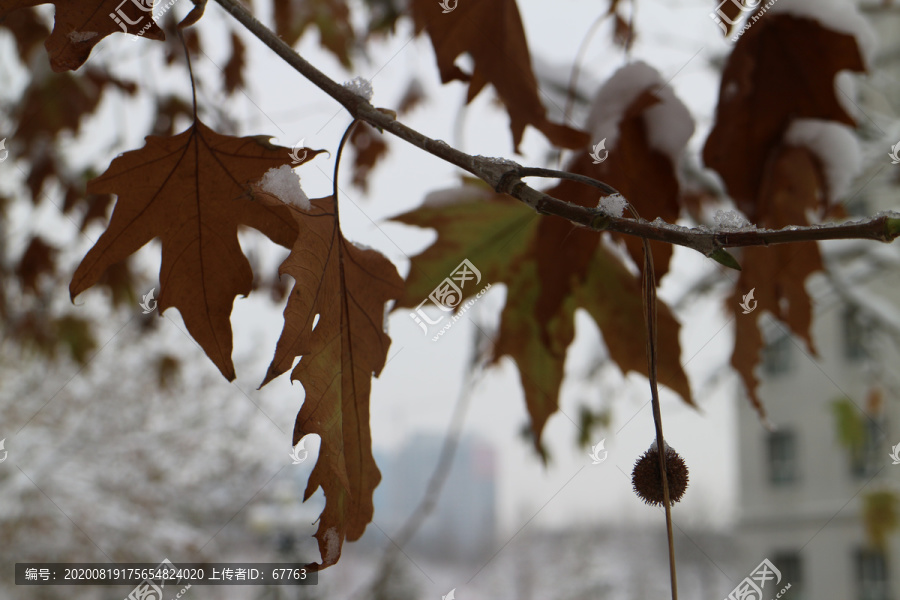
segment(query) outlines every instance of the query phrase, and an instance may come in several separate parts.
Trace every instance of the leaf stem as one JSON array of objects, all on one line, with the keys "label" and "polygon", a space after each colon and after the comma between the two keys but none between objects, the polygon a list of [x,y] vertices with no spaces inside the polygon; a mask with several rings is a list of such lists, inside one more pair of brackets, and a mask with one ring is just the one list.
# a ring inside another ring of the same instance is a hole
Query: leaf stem
[{"label": "leaf stem", "polygon": [[[642,242],[644,261],[642,272],[642,286],[647,342],[648,376],[651,393],[651,400],[660,470],[667,531],[669,564],[672,600],[677,600],[677,578],[671,510],[671,501],[667,477],[666,452],[658,390],[657,299],[655,273],[651,248],[648,240],[644,238]],[[636,220],[641,218],[632,204],[628,202],[627,207]]]},{"label": "leaf stem", "polygon": [[348,126],[340,140],[336,154],[333,175],[333,190],[335,217],[336,227],[340,228],[339,214],[338,197],[339,186],[338,182],[339,168],[342,156],[343,150],[350,136],[360,121],[355,118]]}]

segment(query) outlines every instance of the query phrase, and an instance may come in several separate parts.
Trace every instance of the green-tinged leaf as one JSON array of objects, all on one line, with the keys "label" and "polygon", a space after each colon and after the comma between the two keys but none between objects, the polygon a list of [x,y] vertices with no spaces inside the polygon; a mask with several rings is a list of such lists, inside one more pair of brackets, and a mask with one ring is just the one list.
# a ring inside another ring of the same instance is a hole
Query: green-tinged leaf
[{"label": "green-tinged leaf", "polygon": [[[481,280],[463,286],[461,302],[481,291],[485,285],[502,283],[507,286],[507,302],[502,314],[499,334],[494,346],[493,361],[507,355],[516,362],[532,424],[535,447],[540,450],[541,433],[548,418],[557,410],[567,352],[575,334],[574,321],[576,308],[585,309],[599,326],[611,356],[623,371],[647,372],[646,344],[640,280],[600,242],[600,234],[553,217],[540,217],[513,199],[471,185],[454,192],[441,192],[444,197],[440,205],[427,205],[394,218],[404,223],[437,229],[438,238],[435,244],[413,259],[406,291],[398,301],[397,307],[416,307],[466,259],[481,273]],[[679,325],[666,306],[659,305],[660,380],[691,403],[690,387],[680,364]]]},{"label": "green-tinged leaf", "polygon": [[333,197],[313,200],[309,210],[292,210],[298,226],[297,241],[278,272],[291,275],[296,282],[284,311],[285,325],[264,383],[290,369],[296,357],[302,357],[290,376],[304,385],[305,399],[295,423],[293,438],[294,445],[308,434],[318,434],[322,441],[317,463],[310,476],[304,496],[305,501],[321,486],[327,501],[316,533],[322,560],[307,567],[318,570],[337,563],[345,539],[353,541],[361,537],[373,515],[372,495],[381,478],[372,453],[369,419],[369,405],[372,377],[379,375],[386,362],[390,339],[383,329],[385,303],[401,294],[403,282],[392,263],[374,250],[362,249],[347,241],[337,226],[336,205]]}]

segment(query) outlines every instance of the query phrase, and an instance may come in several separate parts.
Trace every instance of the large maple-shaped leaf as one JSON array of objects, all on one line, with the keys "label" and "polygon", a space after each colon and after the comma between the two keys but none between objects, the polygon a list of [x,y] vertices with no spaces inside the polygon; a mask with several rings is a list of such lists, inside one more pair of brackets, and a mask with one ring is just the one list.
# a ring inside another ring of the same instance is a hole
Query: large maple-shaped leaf
[{"label": "large maple-shaped leaf", "polygon": [[94,46],[111,33],[138,33],[148,25],[142,36],[153,40],[165,40],[164,34],[151,17],[154,0],[134,0],[123,2],[119,0],[1,0],[0,5],[0,21],[13,10],[50,3],[54,4],[56,9],[54,28],[45,43],[52,69],[57,72],[77,69],[86,61]]},{"label": "large maple-shaped leaf", "polygon": [[[235,295],[248,295],[252,286],[252,270],[238,243],[238,226],[252,226],[285,247],[292,248],[298,229],[287,205],[253,200],[249,185],[262,177],[268,169],[291,163],[290,149],[271,145],[264,136],[239,138],[218,134],[198,121],[176,137],[147,136],[145,147],[118,156],[103,175],[87,183],[88,194],[115,193],[119,197],[107,228],[79,265],[69,287],[73,298],[96,283],[110,266],[120,262],[156,237],[163,243],[160,276],[159,310],[177,307],[188,330],[227,379],[234,379],[230,316]],[[307,150],[307,161],[320,151]]]},{"label": "large maple-shaped leaf", "polygon": [[730,195],[753,223],[764,216],[758,209],[761,183],[772,151],[781,144],[783,134],[795,119],[822,119],[854,126],[854,122],[836,97],[834,78],[840,70],[865,71],[855,37],[824,28],[818,21],[778,13],[768,14],[742,36],[729,58],[723,73],[715,124],[704,146],[703,159],[706,165],[719,173]]},{"label": "large maple-shaped leaf", "polygon": [[304,435],[317,434],[322,438],[320,453],[305,490],[304,501],[322,486],[327,502],[316,533],[322,559],[322,563],[313,563],[309,568],[320,569],[337,563],[344,539],[353,541],[361,537],[373,514],[372,494],[381,477],[372,455],[369,425],[369,401],[372,376],[378,376],[385,365],[390,339],[384,330],[385,304],[400,295],[404,283],[393,264],[377,251],[357,247],[345,239],[339,230],[334,197],[313,200],[309,210],[293,210],[300,231],[290,255],[280,267],[280,273],[292,275],[296,282],[284,312],[285,324],[264,384],[289,369],[297,356],[302,357],[290,377],[301,382],[305,391],[305,400],[296,420],[293,439],[295,445]]},{"label": "large maple-shaped leaf", "polygon": [[[567,171],[588,176],[605,182],[621,192],[642,217],[651,221],[659,217],[671,224],[680,214],[677,161],[695,127],[687,109],[671,90],[665,90],[665,81],[651,66],[638,62],[626,66],[617,71],[597,93],[589,122],[596,142],[605,141],[604,150],[598,150],[596,155],[604,160],[598,164],[587,150],[578,151],[566,166]],[[597,205],[599,194],[595,188],[564,179],[558,186],[548,190],[548,194],[582,206],[593,207]],[[657,282],[667,273],[673,250],[670,244],[650,242]],[[636,265],[643,264],[643,241],[633,236],[615,235],[623,241]],[[622,111],[609,106],[622,106]],[[631,217],[630,211],[622,216]]]},{"label": "large maple-shaped leaf", "polygon": [[[548,418],[557,410],[566,354],[575,334],[574,317],[576,308],[584,308],[600,327],[611,357],[623,370],[647,374],[646,340],[640,280],[600,242],[600,235],[554,217],[539,217],[516,200],[470,185],[458,190],[458,201],[440,206],[427,205],[394,218],[404,223],[438,230],[437,242],[413,259],[406,291],[397,306],[415,307],[466,258],[480,271],[484,282],[507,284],[507,304],[502,313],[499,336],[494,345],[494,360],[507,355],[516,361],[530,414],[535,443],[539,449],[541,432]],[[691,403],[690,387],[680,364],[679,325],[665,304],[659,305],[659,380]],[[464,299],[480,291],[471,285],[462,289]]]},{"label": "large maple-shaped leaf", "polygon": [[[724,69],[715,124],[704,146],[703,157],[707,165],[717,171],[738,207],[758,226],[774,228],[808,224],[808,213],[825,215],[830,194],[820,163],[807,149],[792,147],[784,142],[787,131],[797,119],[816,119],[854,125],[836,96],[834,77],[841,70],[865,71],[855,37],[825,28],[817,21],[784,14],[767,14],[740,38]],[[823,264],[816,244],[745,249],[741,260],[743,270],[734,294],[728,301],[728,310],[734,311],[737,324],[732,363],[745,383],[751,401],[764,418],[765,413],[756,391],[758,382],[753,371],[763,344],[758,321],[764,309],[773,313],[814,352],[809,331],[812,309],[804,281]],[[738,313],[740,298],[753,287],[760,309],[749,315]]]},{"label": "large maple-shaped leaf", "polygon": [[[532,125],[541,131],[551,142],[560,147],[577,148],[585,145],[588,140],[585,134],[569,127],[551,122],[539,97],[537,82],[533,72],[526,36],[515,0],[479,0],[475,2],[459,2],[451,12],[445,13],[436,0],[411,0],[410,7],[417,33],[426,30],[432,42],[443,83],[453,80],[469,81],[467,101],[471,101],[487,84],[493,85],[510,116],[514,147],[518,148],[526,125]],[[464,73],[454,62],[463,53],[467,53],[473,58],[474,68],[471,74]]]}]

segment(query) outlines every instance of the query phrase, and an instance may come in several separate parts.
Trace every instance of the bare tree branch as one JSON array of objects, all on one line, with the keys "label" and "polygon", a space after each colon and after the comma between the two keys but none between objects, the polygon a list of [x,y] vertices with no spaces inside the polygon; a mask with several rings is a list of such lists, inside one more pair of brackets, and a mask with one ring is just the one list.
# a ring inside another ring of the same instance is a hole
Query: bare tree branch
[{"label": "bare tree branch", "polygon": [[864,239],[891,242],[900,234],[900,213],[885,213],[865,220],[836,225],[791,226],[780,230],[761,229],[728,231],[712,231],[705,227],[689,228],[668,224],[659,220],[652,222],[612,216],[603,212],[599,208],[585,207],[564,201],[534,189],[522,181],[522,177],[537,176],[570,179],[598,187],[607,195],[615,191],[610,186],[585,176],[548,169],[523,167],[510,160],[468,155],[442,141],[433,139],[397,121],[394,111],[376,108],[364,98],[343,87],[313,66],[258,20],[237,0],[215,0],[260,40],[310,81],[338,102],[355,118],[366,122],[382,131],[387,131],[415,146],[480,178],[498,192],[508,194],[518,199],[539,213],[561,217],[573,223],[598,231],[610,231],[687,247],[730,267],[739,268],[736,261],[723,249],[730,247],[753,246],[838,239]]}]

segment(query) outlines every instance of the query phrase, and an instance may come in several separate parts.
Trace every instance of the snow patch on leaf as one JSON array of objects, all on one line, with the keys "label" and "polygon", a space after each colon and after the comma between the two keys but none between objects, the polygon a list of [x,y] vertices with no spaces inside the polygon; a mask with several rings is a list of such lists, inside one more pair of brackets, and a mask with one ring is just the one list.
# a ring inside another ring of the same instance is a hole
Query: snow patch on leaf
[{"label": "snow patch on leaf", "polygon": [[372,83],[365,78],[358,76],[352,80],[342,84],[344,88],[370,102],[374,93]]},{"label": "snow patch on leaf", "polygon": [[850,128],[842,124],[816,119],[796,119],[790,126],[785,134],[785,143],[807,148],[821,161],[824,174],[828,183],[829,200],[833,201],[842,196],[848,191],[853,180],[861,172],[861,150],[857,139]]},{"label": "snow patch on leaf", "polygon": [[660,101],[644,111],[644,118],[647,125],[647,138],[650,146],[668,156],[677,165],[681,153],[694,131],[695,123],[688,109],[675,95],[671,87],[667,85],[657,70],[644,62],[638,61],[621,68],[607,81],[595,96],[587,122],[587,128],[596,139],[606,138],[608,147],[616,148],[619,132],[619,124],[624,118],[625,112],[643,92],[650,90]]},{"label": "snow patch on leaf", "polygon": [[303,210],[310,210],[310,200],[301,188],[299,176],[295,173],[289,165],[283,165],[277,168],[269,169],[259,181],[259,189],[275,196],[287,204],[292,205]]}]

